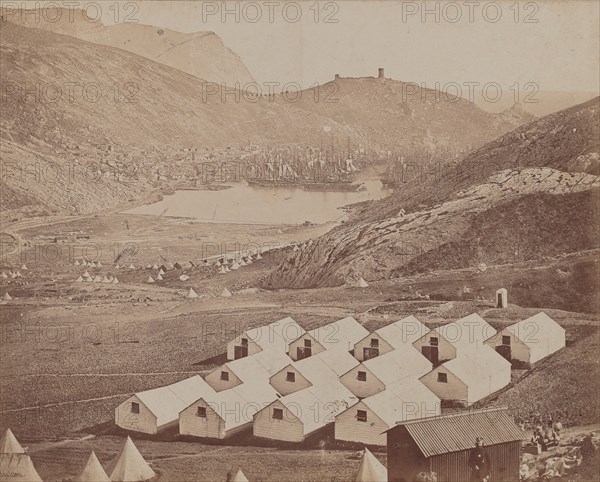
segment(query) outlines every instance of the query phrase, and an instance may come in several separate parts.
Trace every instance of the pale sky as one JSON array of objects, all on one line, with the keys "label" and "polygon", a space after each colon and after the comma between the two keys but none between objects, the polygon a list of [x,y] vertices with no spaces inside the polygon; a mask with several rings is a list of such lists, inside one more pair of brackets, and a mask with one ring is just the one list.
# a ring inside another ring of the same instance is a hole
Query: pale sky
[{"label": "pale sky", "polygon": [[[238,53],[258,82],[297,82],[304,87],[329,81],[335,73],[345,76],[375,76],[378,67],[385,67],[385,75],[398,80],[433,83],[497,82],[505,87],[518,83],[535,82],[543,90],[597,91],[599,83],[600,48],[599,3],[595,1],[525,2],[518,4],[514,1],[500,2],[458,2],[362,1],[320,2],[320,14],[316,22],[314,1],[288,3],[274,0],[269,8],[269,2],[229,2],[225,5],[217,2],[149,1],[140,3],[136,17],[141,22],[185,32],[211,30],[217,33],[231,49]],[[239,12],[239,19],[232,13],[223,18],[224,8]],[[252,23],[259,9],[263,16],[258,22]],[[296,24],[292,21],[300,10],[302,16]],[[325,23],[328,14],[337,23]],[[434,13],[421,17],[426,8]],[[273,12],[273,22],[269,18],[269,9]],[[437,7],[440,18],[434,18]],[[460,20],[452,23],[460,15]]]},{"label": "pale sky", "polygon": [[[338,72],[341,76],[375,76],[379,67],[384,67],[386,77],[409,82],[425,82],[428,87],[458,83],[466,95],[469,81],[482,85],[497,82],[506,92],[518,82],[521,95],[527,94],[526,83],[535,83],[541,91],[576,91],[597,92],[599,87],[600,43],[600,2],[580,0],[540,1],[535,2],[459,0],[455,2],[390,1],[306,1],[292,2],[273,0],[241,2],[183,1],[153,1],[121,1],[119,10],[121,22],[128,14],[139,22],[183,32],[214,31],[238,54],[258,82],[296,82],[304,88],[316,83],[326,83]],[[96,3],[101,5],[104,24],[114,23],[115,1],[107,0]],[[36,4],[43,6],[63,2],[25,2],[30,7]],[[93,2],[74,2],[77,8]]]}]

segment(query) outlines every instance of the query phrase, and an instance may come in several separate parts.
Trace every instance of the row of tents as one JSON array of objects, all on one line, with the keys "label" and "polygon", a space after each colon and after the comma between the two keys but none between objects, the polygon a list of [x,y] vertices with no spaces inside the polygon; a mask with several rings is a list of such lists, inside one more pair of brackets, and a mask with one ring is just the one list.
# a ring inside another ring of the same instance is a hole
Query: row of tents
[{"label": "row of tents", "polygon": [[[90,454],[86,462],[72,482],[140,482],[156,478],[156,473],[144,458],[129,436],[128,436],[118,454],[109,464],[105,470],[93,450]],[[10,429],[7,429],[0,439],[0,481],[5,482],[43,482],[26,450],[20,444]],[[354,482],[387,482],[387,470],[369,450],[365,447]],[[241,470],[227,473],[226,482],[250,482]]]}]

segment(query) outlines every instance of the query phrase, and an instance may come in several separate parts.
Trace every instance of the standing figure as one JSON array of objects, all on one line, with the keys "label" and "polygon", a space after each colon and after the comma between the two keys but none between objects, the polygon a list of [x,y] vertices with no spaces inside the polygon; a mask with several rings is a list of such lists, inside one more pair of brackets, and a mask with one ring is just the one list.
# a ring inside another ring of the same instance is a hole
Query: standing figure
[{"label": "standing figure", "polygon": [[481,437],[477,437],[475,443],[475,447],[471,452],[469,459],[469,464],[471,472],[471,482],[489,482],[490,478],[490,464],[489,459],[483,448],[483,441]]}]

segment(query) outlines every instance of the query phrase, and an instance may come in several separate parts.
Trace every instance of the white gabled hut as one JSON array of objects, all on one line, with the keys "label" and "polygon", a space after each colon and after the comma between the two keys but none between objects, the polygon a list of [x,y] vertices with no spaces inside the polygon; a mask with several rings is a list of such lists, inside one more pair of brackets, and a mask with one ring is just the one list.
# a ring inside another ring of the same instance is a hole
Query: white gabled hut
[{"label": "white gabled hut", "polygon": [[254,415],[264,407],[278,399],[278,395],[272,387],[264,380],[257,379],[254,383],[247,382],[233,388],[209,395],[196,400],[179,413],[179,428],[180,434],[206,438],[224,439],[253,426]]},{"label": "white gabled hut", "polygon": [[412,343],[430,330],[414,316],[409,316],[398,321],[394,322],[382,327],[370,334],[368,333],[354,344],[354,356],[360,361],[362,361],[382,355],[406,345]]},{"label": "white gabled hut", "polygon": [[202,397],[206,397],[216,393],[201,376],[197,375],[173,384],[136,393],[115,408],[115,425],[127,430],[151,434],[155,434],[173,426],[177,425],[180,411],[194,401]]},{"label": "white gabled hut", "polygon": [[358,400],[351,393],[340,384],[313,386],[293,393],[275,401],[255,414],[253,426],[253,434],[257,437],[294,442],[301,442],[311,435],[333,423],[337,414],[355,404]]},{"label": "white gabled hut", "polygon": [[359,442],[370,445],[386,446],[386,431],[398,422],[426,417],[441,415],[441,400],[421,382],[413,377],[408,377],[386,387],[386,390],[359,401],[356,405],[336,416],[335,421],[335,438],[339,440]]},{"label": "white gabled hut", "polygon": [[467,349],[459,350],[456,357],[438,366],[420,378],[423,383],[442,400],[451,400],[461,402],[468,406],[492,394],[508,385],[511,381],[511,363],[495,351],[489,346],[484,344]]},{"label": "white gabled hut", "polygon": [[217,392],[235,387],[244,383],[256,383],[259,381],[268,381],[269,378],[291,362],[290,358],[284,353],[273,350],[264,350],[252,355],[235,360],[229,361],[211,372],[205,378],[206,382]]},{"label": "white gabled hut", "polygon": [[228,343],[227,348],[227,356],[228,360],[234,360],[257,353],[263,350],[275,350],[281,353],[287,353],[289,344],[305,333],[305,330],[290,317],[288,317],[269,324],[246,330]]},{"label": "white gabled hut", "polygon": [[386,387],[408,376],[415,378],[421,377],[432,369],[432,364],[409,344],[398,349],[360,363],[340,377],[340,382],[345,386],[356,396],[360,398],[367,398],[386,389]]},{"label": "white gabled hut", "polygon": [[441,326],[430,331],[423,336],[413,342],[413,346],[429,359],[435,364],[455,358],[458,350],[465,349],[469,349],[474,346],[480,346],[484,344],[485,340],[496,334],[496,330],[477,314],[473,313],[454,322]]},{"label": "white gabled hut", "polygon": [[533,364],[565,347],[565,329],[543,312],[542,312],[512,325],[505,327],[485,342],[510,361],[515,360],[529,364]]},{"label": "white gabled hut", "polygon": [[284,396],[311,386],[317,386],[329,384],[340,384],[339,378],[340,376],[359,364],[359,362],[348,352],[341,350],[325,350],[319,354],[294,362],[288,364],[270,377],[269,382],[280,394]]},{"label": "white gabled hut", "polygon": [[347,352],[352,350],[356,342],[368,334],[368,332],[357,320],[352,317],[346,317],[307,332],[292,342],[289,347],[289,356],[294,360],[300,360],[319,353],[325,350],[341,350]]}]

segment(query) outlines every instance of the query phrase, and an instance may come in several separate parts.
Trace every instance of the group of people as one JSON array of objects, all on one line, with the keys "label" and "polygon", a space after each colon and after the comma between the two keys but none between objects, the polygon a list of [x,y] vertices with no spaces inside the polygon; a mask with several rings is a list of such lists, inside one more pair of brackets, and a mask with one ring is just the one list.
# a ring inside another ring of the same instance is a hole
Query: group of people
[{"label": "group of people", "polygon": [[554,421],[550,418],[546,424],[541,422],[537,423],[533,431],[531,442],[537,448],[537,452],[546,451],[550,447],[559,445],[562,427],[562,423],[559,421]]}]

